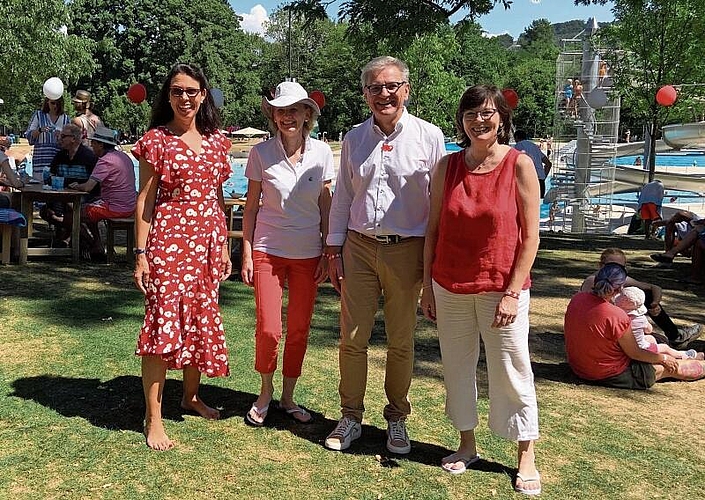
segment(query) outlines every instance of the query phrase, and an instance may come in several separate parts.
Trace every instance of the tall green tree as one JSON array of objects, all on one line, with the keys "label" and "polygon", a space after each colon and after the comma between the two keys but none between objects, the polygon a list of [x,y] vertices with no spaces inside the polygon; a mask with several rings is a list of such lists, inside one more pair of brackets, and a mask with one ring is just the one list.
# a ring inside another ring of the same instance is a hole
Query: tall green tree
[{"label": "tall green tree", "polygon": [[[460,12],[467,11],[466,17],[473,20],[479,16],[490,12],[498,3],[508,9],[513,0],[388,0],[384,1],[372,0],[344,0],[340,5],[338,17],[347,22],[350,33],[370,44],[383,40],[397,48],[421,35],[433,33],[439,25],[448,25],[451,17]],[[297,0],[292,3],[293,8],[311,17],[325,15],[325,8],[332,4],[333,0]]]},{"label": "tall green tree", "polygon": [[130,85],[136,82],[144,84],[148,91],[148,103],[152,102],[171,66],[177,62],[193,62],[202,67],[212,87],[221,89],[225,97],[225,106],[222,112],[226,124],[239,121],[247,122],[254,117],[254,107],[260,88],[255,65],[260,47],[251,35],[245,34],[239,27],[239,20],[226,0],[203,0],[197,3],[183,0],[74,0],[69,4],[73,19],[88,20],[75,23],[72,33],[96,42],[91,54],[97,65],[96,71],[79,82],[81,86],[94,92],[98,106],[103,108],[105,117],[113,117],[112,127],[136,131],[145,126],[146,106],[131,108],[124,96]]},{"label": "tall green tree", "polygon": [[3,50],[4,62],[0,77],[0,97],[5,102],[0,107],[0,124],[19,132],[23,132],[32,111],[42,102],[42,84],[47,78],[55,76],[61,78],[67,87],[74,83],[81,77],[92,72],[93,64],[90,58],[91,41],[66,33],[72,24],[66,6],[62,0],[3,0],[0,4],[0,46]]},{"label": "tall green tree", "polygon": [[[609,46],[613,49],[609,56],[616,86],[622,96],[622,106],[631,110],[632,116],[640,117],[646,125],[648,149],[645,153],[649,170],[649,179],[653,180],[655,168],[655,140],[663,124],[668,122],[672,110],[659,105],[654,97],[661,86],[669,84],[705,83],[705,61],[702,50],[705,45],[705,3],[701,0],[617,0],[613,12],[616,22],[598,32],[603,46]],[[688,103],[676,104],[676,109]]]},{"label": "tall green tree", "polygon": [[400,58],[406,62],[410,69],[411,94],[408,106],[411,113],[428,121],[440,127],[446,135],[454,135],[454,117],[459,98],[465,87],[463,79],[449,71],[452,62],[456,60],[459,48],[453,30],[449,27],[442,27],[435,33],[417,37],[404,51],[399,54]]},{"label": "tall green tree", "polygon": [[[326,133],[329,138],[335,138],[366,118],[367,110],[362,95],[360,83],[360,73],[362,66],[374,55],[369,47],[355,46],[346,35],[347,27],[344,23],[335,23],[327,19],[308,21],[305,16],[295,11],[289,12],[285,8],[273,13],[266,28],[267,39],[271,41],[265,51],[260,73],[264,88],[272,88],[290,76],[298,81],[310,92],[314,90],[322,91],[326,97],[326,104],[319,119],[319,130]],[[289,70],[291,56],[291,74]]]},{"label": "tall green tree", "polygon": [[467,86],[486,83],[502,86],[509,70],[510,54],[506,45],[506,38],[498,37],[487,38],[482,28],[476,21],[462,21],[454,25],[455,37],[458,48],[455,58],[449,69],[463,80]]},{"label": "tall green tree", "polygon": [[[449,25],[451,17],[464,13],[464,20],[476,21],[480,16],[488,13],[496,8],[510,9],[515,0],[343,0],[340,4],[337,18],[348,23],[349,33],[364,40],[369,45],[383,40],[398,48],[413,41],[415,37],[434,32],[440,25]],[[292,8],[304,14],[310,19],[326,17],[326,8],[330,7],[336,0],[295,0],[290,4]],[[574,4],[604,4],[612,0],[574,0]]]},{"label": "tall green tree", "polygon": [[555,41],[554,31],[549,21],[545,19],[540,19],[532,22],[519,37],[520,49],[513,53],[513,60],[508,72],[506,85],[516,90],[520,98],[519,104],[514,114],[514,120],[516,128],[521,128],[534,137],[550,135],[553,119],[555,95],[554,91],[556,66],[555,61],[559,51]]}]

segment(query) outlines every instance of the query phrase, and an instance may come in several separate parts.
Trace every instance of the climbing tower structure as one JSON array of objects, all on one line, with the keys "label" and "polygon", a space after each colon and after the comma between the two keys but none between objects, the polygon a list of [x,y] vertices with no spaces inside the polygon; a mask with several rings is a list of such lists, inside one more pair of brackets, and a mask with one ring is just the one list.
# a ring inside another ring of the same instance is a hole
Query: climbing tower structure
[{"label": "climbing tower structure", "polygon": [[620,117],[620,97],[612,87],[612,80],[603,57],[605,52],[595,45],[595,35],[598,30],[597,22],[591,18],[582,32],[569,39],[562,40],[562,47],[556,63],[555,107],[552,158],[553,166],[551,188],[543,201],[553,204],[551,211],[561,229],[579,233],[589,232],[596,233],[610,232],[615,220],[620,217],[612,203],[614,180],[614,169]]}]

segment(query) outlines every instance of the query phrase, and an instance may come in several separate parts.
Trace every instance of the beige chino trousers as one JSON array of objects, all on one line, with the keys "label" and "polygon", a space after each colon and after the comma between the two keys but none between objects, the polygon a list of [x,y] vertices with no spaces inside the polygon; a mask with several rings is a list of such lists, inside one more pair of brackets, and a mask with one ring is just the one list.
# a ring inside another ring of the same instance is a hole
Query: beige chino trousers
[{"label": "beige chino trousers", "polygon": [[342,282],[339,356],[340,378],[339,390],[343,415],[361,422],[364,411],[364,398],[367,381],[367,352],[380,297],[384,297],[383,309],[387,342],[387,355],[384,387],[388,402],[384,409],[384,418],[394,421],[404,418],[411,412],[408,396],[413,368],[414,356],[414,332],[416,324],[417,307],[423,274],[423,238],[407,238],[395,244],[383,244],[349,230],[342,254],[345,278]]}]

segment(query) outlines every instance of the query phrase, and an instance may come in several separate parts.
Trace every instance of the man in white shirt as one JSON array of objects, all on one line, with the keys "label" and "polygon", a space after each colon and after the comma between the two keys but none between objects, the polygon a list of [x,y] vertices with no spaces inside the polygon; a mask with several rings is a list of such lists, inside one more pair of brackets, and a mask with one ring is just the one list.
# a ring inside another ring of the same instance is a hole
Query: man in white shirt
[{"label": "man in white shirt", "polygon": [[540,184],[540,195],[542,199],[545,194],[545,180],[552,166],[552,162],[550,160],[533,141],[531,141],[526,133],[522,130],[516,130],[514,133],[514,138],[516,142],[514,148],[527,154],[532,159]]},{"label": "man in white shirt", "polygon": [[372,112],[369,119],[346,134],[342,146],[341,161],[332,204],[326,252],[329,262],[329,277],[341,297],[341,334],[339,352],[342,418],[325,441],[325,446],[334,450],[345,450],[360,436],[367,376],[367,351],[380,295],[384,296],[385,327],[388,347],[385,380],[385,390],[388,401],[383,413],[388,422],[387,449],[394,453],[409,453],[411,446],[404,422],[411,410],[408,395],[412,373],[417,304],[422,281],[424,237],[428,220],[430,170],[445,153],[443,133],[439,128],[409,114],[404,105],[410,94],[408,66],[400,60],[387,56],[374,59],[363,68],[361,79],[364,97]]}]

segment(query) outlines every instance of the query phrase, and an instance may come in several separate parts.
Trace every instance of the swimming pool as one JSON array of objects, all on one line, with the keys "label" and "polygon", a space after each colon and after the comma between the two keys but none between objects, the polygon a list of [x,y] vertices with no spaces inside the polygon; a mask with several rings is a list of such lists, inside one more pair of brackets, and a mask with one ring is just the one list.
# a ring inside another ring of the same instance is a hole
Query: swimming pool
[{"label": "swimming pool", "polygon": [[[664,166],[691,167],[692,166],[705,167],[705,151],[688,151],[661,153],[657,154],[656,161],[657,167]],[[247,179],[244,174],[247,158],[236,158],[231,161],[232,174],[223,186],[225,196],[243,196],[247,191]],[[666,190],[666,201],[681,203],[700,202],[702,198],[693,193],[678,191]],[[612,199],[612,203],[625,204],[636,204],[638,193],[629,193],[615,194]],[[617,157],[617,165],[632,165],[638,155]],[[549,214],[550,204],[540,204],[540,218],[547,218]],[[446,151],[453,152],[462,150],[456,143],[446,143]],[[139,189],[139,174],[137,161],[133,159],[135,166],[136,188]],[[32,175],[31,159],[29,159],[27,169],[28,174]],[[551,186],[551,176],[548,176],[546,183],[547,191]]]},{"label": "swimming pool", "polygon": [[[705,151],[686,150],[677,152],[659,153],[656,154],[656,167],[705,167]],[[616,157],[616,165],[633,165],[637,157],[643,160],[643,155],[633,155],[629,156]]]}]

